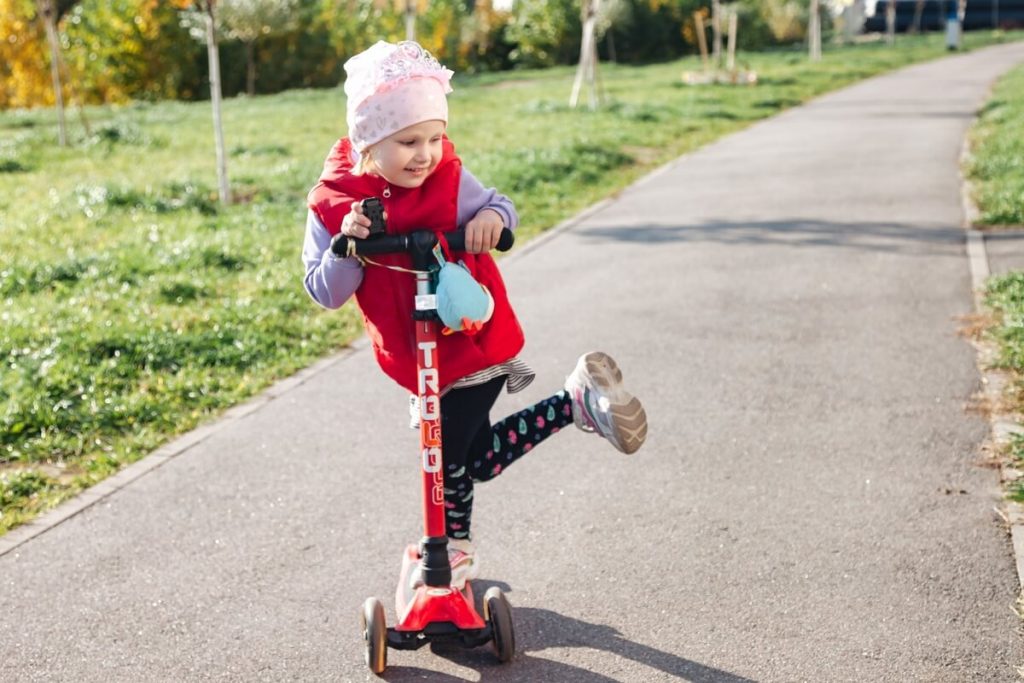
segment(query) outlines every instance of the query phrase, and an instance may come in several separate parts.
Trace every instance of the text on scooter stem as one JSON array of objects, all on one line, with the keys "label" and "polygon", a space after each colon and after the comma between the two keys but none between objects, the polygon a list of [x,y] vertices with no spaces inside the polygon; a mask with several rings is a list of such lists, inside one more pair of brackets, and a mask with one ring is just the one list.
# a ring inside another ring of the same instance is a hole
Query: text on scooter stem
[{"label": "text on scooter stem", "polygon": [[435,504],[443,505],[444,499],[442,464],[441,435],[440,415],[439,382],[437,369],[433,367],[436,342],[427,341],[417,343],[420,356],[418,375],[418,392],[420,397],[422,460],[422,467],[424,472],[432,475],[430,482],[430,497]]}]

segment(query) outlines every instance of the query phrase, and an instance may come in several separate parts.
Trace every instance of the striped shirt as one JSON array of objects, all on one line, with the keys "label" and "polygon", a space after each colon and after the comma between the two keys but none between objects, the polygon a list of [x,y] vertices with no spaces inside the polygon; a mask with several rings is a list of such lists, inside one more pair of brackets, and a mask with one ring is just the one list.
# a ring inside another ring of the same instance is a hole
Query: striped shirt
[{"label": "striped shirt", "polygon": [[[527,387],[535,378],[536,374],[529,365],[516,356],[506,362],[492,366],[483,370],[461,378],[445,388],[440,392],[442,396],[452,390],[467,388],[484,384],[496,378],[503,376],[507,376],[506,385],[508,393],[515,393]],[[412,394],[409,401],[410,428],[415,429],[420,428],[420,413],[418,396]]]}]

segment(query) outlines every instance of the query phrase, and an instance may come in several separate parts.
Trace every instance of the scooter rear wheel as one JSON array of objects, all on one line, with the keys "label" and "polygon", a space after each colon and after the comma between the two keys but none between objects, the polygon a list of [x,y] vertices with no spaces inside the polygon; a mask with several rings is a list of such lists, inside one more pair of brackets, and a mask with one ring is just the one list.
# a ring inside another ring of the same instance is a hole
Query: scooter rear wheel
[{"label": "scooter rear wheel", "polygon": [[375,674],[382,674],[387,664],[387,640],[386,619],[383,605],[379,599],[370,597],[366,600],[363,606],[361,614],[361,622],[365,646],[365,660],[370,670]]},{"label": "scooter rear wheel", "polygon": [[483,603],[484,619],[490,625],[493,636],[492,644],[496,655],[500,662],[505,663],[513,658],[515,651],[515,637],[510,605],[501,590],[493,586],[485,592]]}]

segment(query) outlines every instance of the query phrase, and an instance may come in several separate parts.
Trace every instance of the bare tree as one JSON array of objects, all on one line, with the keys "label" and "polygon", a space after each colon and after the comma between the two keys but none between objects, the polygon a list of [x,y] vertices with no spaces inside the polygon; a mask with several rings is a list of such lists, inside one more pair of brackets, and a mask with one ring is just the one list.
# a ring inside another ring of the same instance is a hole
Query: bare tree
[{"label": "bare tree", "polygon": [[819,0],[810,0],[808,31],[809,57],[811,61],[820,61],[822,45],[820,6]]},{"label": "bare tree", "polygon": [[[217,14],[218,0],[191,0],[190,29],[194,37],[200,37],[206,42],[208,53],[210,88],[214,129],[216,159],[218,180],[218,196],[222,204],[230,204],[231,198],[227,167],[227,161],[222,122],[222,95],[217,24]],[[201,25],[201,29],[196,26],[197,23]]]},{"label": "bare tree", "polygon": [[404,14],[405,20],[406,40],[410,41],[414,41],[416,32],[415,28],[417,11],[416,8],[416,0],[405,0],[405,10]]},{"label": "bare tree", "polygon": [[891,45],[895,43],[896,21],[896,0],[888,0],[886,8],[886,42]]},{"label": "bare tree", "polygon": [[37,9],[39,16],[43,22],[51,55],[50,64],[51,77],[53,86],[58,123],[58,138],[60,147],[67,146],[67,131],[63,98],[63,92],[60,73],[61,58],[60,53],[60,44],[57,31],[58,9],[53,0],[37,0]]},{"label": "bare tree", "polygon": [[598,101],[600,97],[598,91],[599,86],[597,73],[598,63],[598,58],[596,46],[596,30],[597,16],[600,0],[583,0],[583,30],[579,62],[570,99],[570,107],[575,108],[578,103],[580,92],[586,80],[589,92],[589,108],[593,110],[597,108]]}]

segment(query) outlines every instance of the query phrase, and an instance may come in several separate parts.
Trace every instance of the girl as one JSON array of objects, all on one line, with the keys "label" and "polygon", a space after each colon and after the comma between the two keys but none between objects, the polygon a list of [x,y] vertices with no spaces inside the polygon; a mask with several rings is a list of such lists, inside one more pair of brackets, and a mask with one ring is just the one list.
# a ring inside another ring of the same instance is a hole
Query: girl
[{"label": "girl", "polygon": [[647,424],[642,403],[622,388],[620,371],[609,355],[595,351],[580,357],[563,390],[533,406],[492,425],[488,414],[504,386],[511,394],[531,383],[535,374],[518,356],[524,342],[522,330],[510,305],[500,273],[488,251],[496,245],[502,228],[516,229],[519,218],[509,198],[483,186],[463,165],[445,134],[448,118],[447,99],[452,74],[415,42],[379,43],[345,62],[348,136],[335,144],[308,199],[309,210],[303,253],[306,292],[321,306],[335,310],[354,294],[381,370],[415,395],[416,361],[412,312],[415,287],[412,274],[384,266],[411,267],[408,254],[381,255],[365,266],[356,257],[336,258],[329,249],[331,238],[339,233],[356,238],[367,238],[371,222],[362,209],[363,199],[381,197],[389,234],[428,229],[441,232],[465,228],[467,254],[460,256],[475,279],[487,288],[495,302],[489,321],[471,334],[458,333],[438,337],[446,519],[454,587],[476,577],[480,566],[470,540],[474,482],[488,481],[551,434],[572,423],[584,431],[598,433],[624,454],[635,452],[645,441]]}]

